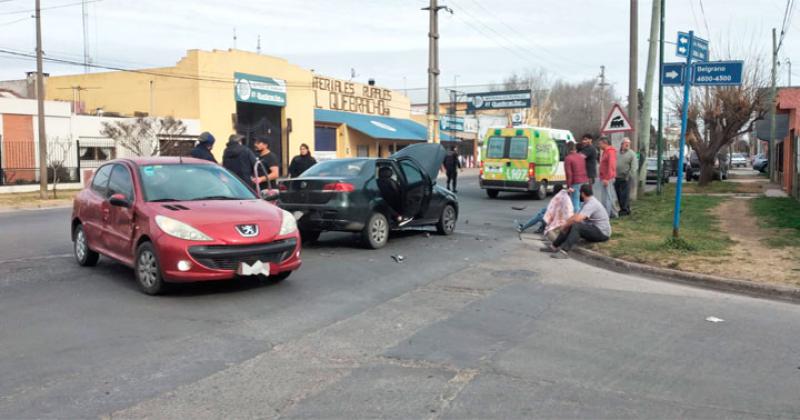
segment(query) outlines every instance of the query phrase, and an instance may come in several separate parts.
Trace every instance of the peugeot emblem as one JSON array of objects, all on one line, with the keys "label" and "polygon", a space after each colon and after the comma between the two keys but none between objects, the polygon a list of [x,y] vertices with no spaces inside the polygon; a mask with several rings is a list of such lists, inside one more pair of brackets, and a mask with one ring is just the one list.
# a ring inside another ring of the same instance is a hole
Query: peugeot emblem
[{"label": "peugeot emblem", "polygon": [[257,224],[244,224],[242,225],[237,225],[236,228],[240,235],[244,237],[254,237],[258,235],[259,229]]}]

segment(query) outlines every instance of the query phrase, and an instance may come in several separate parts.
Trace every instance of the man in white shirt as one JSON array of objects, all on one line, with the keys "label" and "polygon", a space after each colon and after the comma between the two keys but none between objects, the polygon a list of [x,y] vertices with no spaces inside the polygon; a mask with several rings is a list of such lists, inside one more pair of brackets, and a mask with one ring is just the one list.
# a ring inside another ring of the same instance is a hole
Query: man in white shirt
[{"label": "man in white shirt", "polygon": [[580,212],[571,217],[562,227],[561,232],[552,245],[542,248],[541,251],[553,253],[552,258],[563,259],[569,258],[567,252],[582,238],[589,242],[605,242],[611,237],[611,227],[608,214],[603,205],[593,195],[592,186],[588,184],[583,184],[580,189],[582,205]]}]

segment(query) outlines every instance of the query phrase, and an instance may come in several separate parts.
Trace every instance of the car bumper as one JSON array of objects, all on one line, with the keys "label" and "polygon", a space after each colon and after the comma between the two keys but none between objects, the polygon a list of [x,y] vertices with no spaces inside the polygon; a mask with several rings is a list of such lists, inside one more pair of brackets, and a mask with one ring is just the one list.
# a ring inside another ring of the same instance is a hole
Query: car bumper
[{"label": "car bumper", "polygon": [[324,231],[350,231],[355,232],[360,231],[364,228],[367,215],[359,215],[347,209],[343,209],[334,207],[312,207],[307,205],[299,204],[280,203],[280,207],[289,212],[294,214],[298,212],[303,214],[297,221],[298,226],[301,230]]},{"label": "car bumper", "polygon": [[[301,248],[299,235],[295,234],[277,238],[271,242],[265,243],[245,245],[230,245],[219,243],[188,242],[164,235],[156,241],[159,257],[159,261],[165,281],[172,282],[199,282],[204,281],[227,280],[237,277],[236,271],[240,262],[253,263],[257,260],[269,263],[269,275],[276,275],[283,272],[297,270],[302,264],[300,252]],[[186,270],[180,270],[177,265],[182,261],[189,261],[190,267]]]},{"label": "car bumper", "polygon": [[527,181],[513,181],[491,180],[479,179],[480,188],[504,191],[518,191],[527,192],[539,190],[540,183],[534,179]]}]

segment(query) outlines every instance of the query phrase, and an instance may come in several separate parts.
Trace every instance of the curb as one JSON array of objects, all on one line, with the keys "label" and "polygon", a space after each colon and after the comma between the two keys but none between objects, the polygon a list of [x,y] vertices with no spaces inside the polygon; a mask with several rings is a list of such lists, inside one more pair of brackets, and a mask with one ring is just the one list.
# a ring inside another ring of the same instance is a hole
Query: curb
[{"label": "curb", "polygon": [[592,250],[576,247],[570,254],[577,256],[580,261],[616,272],[626,274],[633,273],[660,280],[714,290],[734,293],[795,303],[800,303],[800,288],[768,283],[759,283],[725,278],[717,276],[687,272],[678,270],[655,267],[639,263],[630,262],[615,258],[609,257]]}]

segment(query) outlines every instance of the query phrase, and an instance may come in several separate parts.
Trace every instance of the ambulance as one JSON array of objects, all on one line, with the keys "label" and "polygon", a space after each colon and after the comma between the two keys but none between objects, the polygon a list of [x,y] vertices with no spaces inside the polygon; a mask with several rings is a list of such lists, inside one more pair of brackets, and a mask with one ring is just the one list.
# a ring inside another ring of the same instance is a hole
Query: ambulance
[{"label": "ambulance", "polygon": [[480,187],[485,190],[489,198],[496,198],[501,191],[531,193],[535,199],[544,199],[556,184],[566,185],[566,177],[563,163],[567,150],[567,143],[576,141],[571,131],[551,128],[526,126],[515,126],[517,127],[489,128],[484,137],[481,150],[480,174],[479,179]]}]

